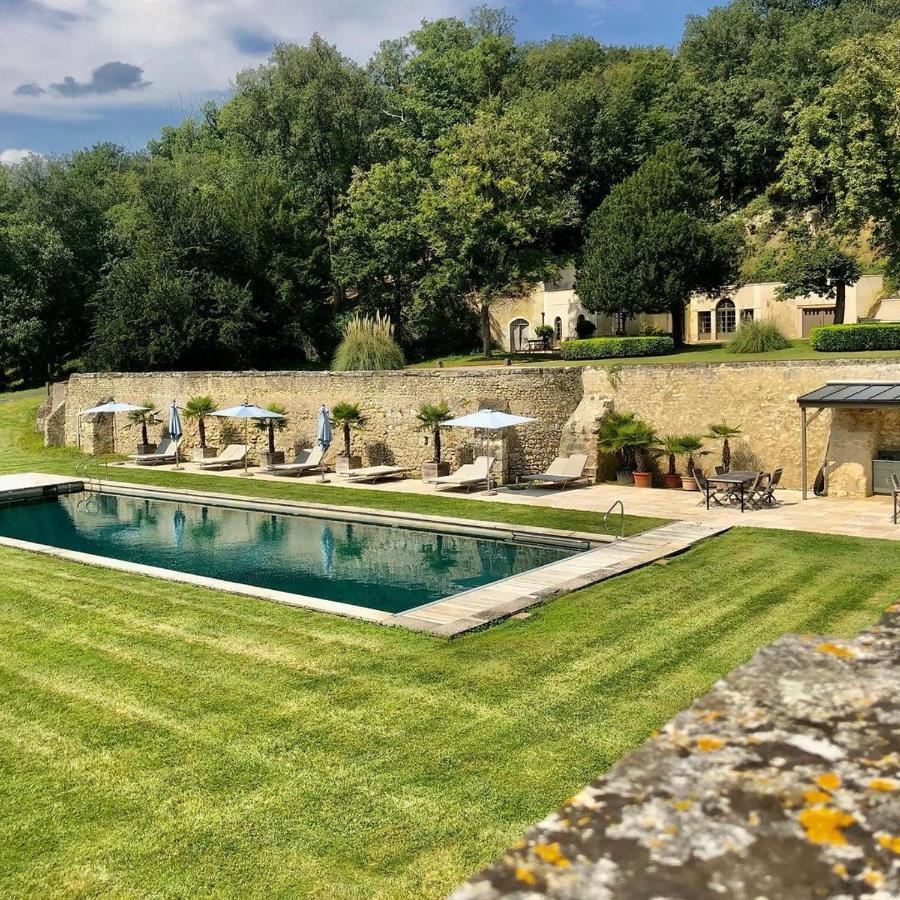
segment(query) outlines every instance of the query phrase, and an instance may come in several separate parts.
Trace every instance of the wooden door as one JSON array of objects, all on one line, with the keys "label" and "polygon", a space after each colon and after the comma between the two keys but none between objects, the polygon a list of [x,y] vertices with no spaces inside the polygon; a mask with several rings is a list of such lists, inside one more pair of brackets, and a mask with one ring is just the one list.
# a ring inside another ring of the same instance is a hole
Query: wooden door
[{"label": "wooden door", "polygon": [[805,339],[809,338],[812,329],[821,326],[834,324],[835,312],[835,307],[828,308],[802,308],[802,337]]}]

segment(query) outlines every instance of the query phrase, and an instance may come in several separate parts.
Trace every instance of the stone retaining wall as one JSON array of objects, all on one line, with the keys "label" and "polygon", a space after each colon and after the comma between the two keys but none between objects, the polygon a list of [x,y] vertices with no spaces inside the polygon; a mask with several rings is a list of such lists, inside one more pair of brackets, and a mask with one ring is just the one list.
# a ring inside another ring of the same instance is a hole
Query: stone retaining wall
[{"label": "stone retaining wall", "polygon": [[[88,452],[108,452],[113,447],[109,416],[80,422],[77,412],[110,398],[139,403],[147,399],[165,412],[173,398],[182,404],[192,395],[209,394],[223,407],[248,400],[263,405],[277,401],[288,410],[289,428],[278,440],[279,450],[311,445],[318,406],[344,400],[358,402],[368,419],[365,430],[354,436],[354,450],[371,463],[386,461],[415,467],[431,457],[431,437],[416,430],[415,413],[421,403],[446,400],[454,412],[461,415],[485,405],[537,417],[537,422],[509,433],[509,442],[495,449],[508,476],[542,470],[558,453],[588,452],[592,469],[598,464],[594,431],[610,409],[635,411],[661,434],[705,431],[709,423],[724,421],[742,427],[743,436],[734,442],[738,462],[754,467],[784,469],[783,487],[800,487],[800,420],[796,397],[833,380],[900,381],[900,361],[879,359],[739,363],[573,367],[416,370],[375,373],[338,373],[316,372],[98,374],[74,375],[69,381],[64,408],[56,406],[50,443],[79,444]],[[809,428],[808,463],[811,480],[828,454],[828,493],[837,496],[864,496],[871,492],[871,459],[878,449],[900,447],[900,411],[824,412]],[[449,431],[445,435],[446,458],[458,464],[471,456],[473,445],[472,434]],[[233,423],[208,420],[209,438],[213,445],[243,441],[243,431]],[[131,449],[138,441],[124,416],[116,416],[116,449]],[[196,443],[196,425],[186,423],[183,446],[189,451]],[[711,468],[720,448],[709,441],[710,456],[703,464]],[[264,450],[265,435],[252,431],[251,443]],[[339,450],[340,438],[337,434],[332,456]]]},{"label": "stone retaining wall", "polygon": [[866,897],[881,900],[900,897],[900,709],[897,698],[900,668],[900,607],[893,606],[880,623],[853,641],[790,635],[759,651],[750,663],[734,671],[654,737],[530,831],[516,847],[453,894],[451,900],[555,899],[650,900],[657,898],[760,900]]}]

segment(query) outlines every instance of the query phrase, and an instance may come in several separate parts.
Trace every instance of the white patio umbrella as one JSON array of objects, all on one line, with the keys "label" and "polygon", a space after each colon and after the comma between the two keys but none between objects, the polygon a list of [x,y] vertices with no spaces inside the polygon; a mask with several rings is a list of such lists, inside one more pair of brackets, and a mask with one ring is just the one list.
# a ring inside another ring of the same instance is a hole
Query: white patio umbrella
[{"label": "white patio umbrella", "polygon": [[171,405],[168,425],[168,429],[170,436],[175,442],[176,469],[180,468],[179,463],[179,453],[178,444],[183,434],[183,430],[179,410],[174,399]]},{"label": "white patio umbrella", "polygon": [[[450,420],[443,424],[448,427],[467,428],[488,431],[492,436],[495,432],[536,421],[533,417],[519,416],[489,409],[482,409],[474,413]],[[497,492],[492,490],[491,475],[489,470],[487,482],[487,493],[494,496]]]},{"label": "white patio umbrella", "polygon": [[[112,451],[115,455],[115,440],[116,436],[115,421],[115,414],[121,412],[128,412],[147,411],[150,407],[138,406],[127,403],[111,401],[106,403],[80,411],[79,417],[91,414],[113,414],[112,442]],[[79,447],[81,440],[81,429],[79,420],[78,439]]]},{"label": "white patio umbrella", "polygon": [[281,414],[250,404],[246,402],[239,406],[215,411],[209,415],[220,417],[242,419],[245,423],[245,441],[244,472],[241,474],[245,477],[252,477],[252,473],[248,472],[249,440],[249,423],[251,419],[261,420],[280,419],[285,417]]}]

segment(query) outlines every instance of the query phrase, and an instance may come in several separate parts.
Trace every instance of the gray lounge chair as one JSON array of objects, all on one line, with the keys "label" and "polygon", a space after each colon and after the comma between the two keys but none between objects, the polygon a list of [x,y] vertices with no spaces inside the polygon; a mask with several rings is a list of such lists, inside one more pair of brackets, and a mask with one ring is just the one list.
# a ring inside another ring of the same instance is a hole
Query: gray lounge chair
[{"label": "gray lounge chair", "polygon": [[247,447],[243,445],[233,444],[225,447],[223,451],[214,458],[207,459],[200,461],[198,465],[201,470],[219,470],[244,465],[245,458],[247,454]]},{"label": "gray lounge chair", "polygon": [[472,463],[461,466],[457,471],[449,475],[427,480],[429,484],[434,484],[438,489],[442,486],[451,487],[466,487],[467,491],[482,483],[487,484],[490,471],[495,460],[488,456],[481,456]]},{"label": "gray lounge chair", "polygon": [[294,460],[290,463],[276,464],[268,467],[266,471],[271,474],[289,476],[298,476],[305,473],[309,474],[324,470],[323,460],[324,454],[323,448],[317,445],[317,447],[300,450]]},{"label": "gray lounge chair", "polygon": [[142,465],[155,465],[173,463],[177,462],[177,442],[171,438],[164,438],[158,445],[156,449],[153,453],[145,454],[135,454],[131,458],[135,464]]},{"label": "gray lounge chair", "polygon": [[568,485],[583,479],[588,457],[584,454],[577,454],[567,457],[557,457],[543,473],[521,476],[520,481],[543,483],[559,485],[562,490]]},{"label": "gray lounge chair", "polygon": [[358,481],[374,483],[381,479],[396,478],[401,477],[410,471],[410,467],[382,465],[376,466],[364,467],[339,473],[338,476],[352,482]]}]

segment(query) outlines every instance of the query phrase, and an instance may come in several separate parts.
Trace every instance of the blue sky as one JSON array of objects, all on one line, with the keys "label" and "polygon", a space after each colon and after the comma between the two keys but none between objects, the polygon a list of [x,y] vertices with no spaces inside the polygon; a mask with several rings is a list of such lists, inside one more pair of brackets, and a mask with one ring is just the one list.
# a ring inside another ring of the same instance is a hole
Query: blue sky
[{"label": "blue sky", "polygon": [[[264,61],[273,41],[304,42],[316,30],[354,59],[366,60],[381,38],[403,35],[422,19],[451,14],[464,15],[473,3],[454,0],[408,0],[402,3],[374,0],[153,0],[0,0],[0,162],[14,162],[26,151],[55,155],[110,139],[132,149],[140,148],[166,124],[176,123],[208,99],[225,98],[233,73]],[[701,0],[511,0],[505,5],[517,18],[519,39],[538,40],[556,34],[588,33],[607,43],[676,45],[687,14],[704,12],[715,4]]]}]

